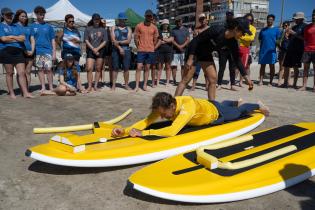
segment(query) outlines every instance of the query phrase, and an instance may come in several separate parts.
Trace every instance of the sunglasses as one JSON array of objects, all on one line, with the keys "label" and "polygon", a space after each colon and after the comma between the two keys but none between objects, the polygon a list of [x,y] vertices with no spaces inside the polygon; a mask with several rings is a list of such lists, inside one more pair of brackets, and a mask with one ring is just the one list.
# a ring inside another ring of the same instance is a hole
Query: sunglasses
[{"label": "sunglasses", "polygon": [[67,23],[74,23],[76,21],[67,21]]}]

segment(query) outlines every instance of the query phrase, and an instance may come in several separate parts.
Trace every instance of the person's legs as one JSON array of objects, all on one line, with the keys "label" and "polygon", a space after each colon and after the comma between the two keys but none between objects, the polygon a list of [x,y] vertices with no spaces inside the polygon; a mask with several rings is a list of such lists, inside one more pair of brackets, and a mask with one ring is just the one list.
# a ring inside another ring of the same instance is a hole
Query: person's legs
[{"label": "person's legs", "polygon": [[136,82],[135,91],[139,91],[139,86],[141,74],[141,72],[143,68],[143,63],[137,63],[136,76]]},{"label": "person's legs", "polygon": [[47,79],[49,87],[49,90],[52,91],[53,91],[53,73],[51,68],[47,68],[46,73],[47,71]]},{"label": "person's legs", "polygon": [[[149,79],[150,66],[154,64],[145,64],[144,69],[144,77],[143,90],[145,91],[149,90],[147,88],[148,77]],[[155,70],[154,71],[155,73]]]},{"label": "person's legs", "polygon": [[216,88],[217,78],[217,74],[214,62],[200,62],[202,68],[209,82],[208,91],[208,96],[209,100],[215,100],[216,94]]},{"label": "person's legs", "polygon": [[195,68],[196,68],[193,78],[192,86],[190,91],[194,91],[196,86],[197,80],[199,76],[201,69],[201,67],[199,63],[196,63]]},{"label": "person's legs", "polygon": [[129,50],[125,50],[125,54],[123,58],[122,57],[123,63],[123,67],[124,73],[123,73],[125,85],[125,89],[127,90],[131,90],[131,88],[129,86],[129,71],[131,59],[131,51]]},{"label": "person's legs", "polygon": [[28,98],[33,98],[33,97],[28,91],[26,78],[25,71],[25,63],[20,63],[15,65],[17,72],[18,76],[19,74],[18,78],[21,90],[22,90],[23,96],[23,97]]},{"label": "person's legs", "polygon": [[299,68],[298,67],[294,67],[294,77],[293,88],[297,88],[297,84],[299,73]]},{"label": "person's legs", "polygon": [[265,70],[266,64],[261,64],[260,68],[259,81],[259,85],[258,83],[259,86],[263,85],[263,79],[265,74]]},{"label": "person's legs", "polygon": [[98,88],[98,83],[100,78],[103,65],[104,59],[102,58],[97,58],[96,60],[95,69],[96,67],[94,86],[94,88],[97,92]]},{"label": "person's legs", "polygon": [[303,66],[304,64],[303,79],[303,84],[301,88],[298,90],[304,91],[306,90],[308,77],[308,72],[310,68],[310,63],[304,63]]},{"label": "person's legs", "polygon": [[269,85],[272,86],[272,84],[275,72],[275,65],[273,64],[269,64],[270,70],[270,81]]},{"label": "person's legs", "polygon": [[226,66],[227,61],[228,57],[227,59],[226,53],[223,52],[225,51],[220,51],[219,54],[219,65],[218,80],[218,88],[219,90],[222,84],[224,73]]},{"label": "person's legs", "polygon": [[92,90],[93,75],[93,71],[95,62],[95,59],[91,58],[87,58],[86,64],[87,78],[88,86],[87,88],[87,92],[91,92]]},{"label": "person's legs", "polygon": [[193,76],[195,72],[195,68],[189,68],[189,69],[185,67],[184,75],[183,79],[179,83],[177,87],[175,92],[175,96],[179,96],[183,95],[183,93],[185,89],[193,77]]},{"label": "person's legs", "polygon": [[180,63],[179,58],[180,54],[174,54],[173,61],[172,59],[171,66],[172,72],[173,84],[176,85],[176,80],[177,66],[181,64]]},{"label": "person's legs", "polygon": [[157,77],[157,81],[156,85],[159,86],[161,76],[163,67],[163,62],[162,64],[159,60],[158,68]]},{"label": "person's legs", "polygon": [[112,83],[111,90],[114,91],[116,87],[117,76],[118,74],[118,70],[114,69],[113,68],[112,75]]},{"label": "person's legs", "polygon": [[27,84],[28,90],[31,83],[31,73],[33,62],[33,60],[29,59],[31,60],[27,60],[25,66],[25,70],[27,82]]},{"label": "person's legs", "polygon": [[284,69],[283,65],[285,54],[285,52],[281,52],[280,51],[281,55],[279,59],[279,66],[278,81],[278,86],[281,86],[282,84],[283,79],[284,75]]},{"label": "person's legs", "polygon": [[4,64],[4,67],[6,71],[6,80],[7,86],[9,93],[9,94],[12,99],[16,99],[16,98],[13,88],[13,80],[14,68],[13,64]]},{"label": "person's legs", "polygon": [[151,76],[152,82],[151,83],[151,87],[154,88],[156,87],[156,82],[155,84],[156,80],[156,64],[154,63],[150,65],[151,67]]}]

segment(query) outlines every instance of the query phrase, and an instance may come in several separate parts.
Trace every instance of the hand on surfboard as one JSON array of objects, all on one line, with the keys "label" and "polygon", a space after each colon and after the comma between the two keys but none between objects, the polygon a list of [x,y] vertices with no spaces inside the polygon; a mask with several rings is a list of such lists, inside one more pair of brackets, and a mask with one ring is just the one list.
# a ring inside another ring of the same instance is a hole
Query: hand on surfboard
[{"label": "hand on surfboard", "polygon": [[130,136],[133,137],[141,137],[142,135],[142,131],[134,128],[132,128],[129,133]]},{"label": "hand on surfboard", "polygon": [[122,128],[114,128],[112,131],[111,135],[113,136],[111,137],[120,137],[124,135],[125,134],[125,130]]}]

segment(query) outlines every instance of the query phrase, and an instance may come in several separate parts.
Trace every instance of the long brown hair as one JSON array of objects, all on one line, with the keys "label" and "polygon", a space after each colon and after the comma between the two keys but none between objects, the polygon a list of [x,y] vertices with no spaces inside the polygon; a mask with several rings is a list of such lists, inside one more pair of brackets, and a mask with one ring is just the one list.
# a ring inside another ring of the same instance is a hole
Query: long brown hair
[{"label": "long brown hair", "polygon": [[[66,82],[67,79],[67,59],[65,59],[60,66],[63,70],[63,75]],[[77,66],[74,61],[73,59],[73,64],[71,68],[72,68],[72,73],[71,73],[73,77],[77,80],[78,80],[78,75]]]},{"label": "long brown hair", "polygon": [[24,26],[27,26],[28,25],[28,21],[27,12],[24,10],[20,9],[18,10],[17,10],[13,19],[13,23],[15,23],[19,22],[19,16],[23,13],[25,13],[27,18],[27,19]]}]

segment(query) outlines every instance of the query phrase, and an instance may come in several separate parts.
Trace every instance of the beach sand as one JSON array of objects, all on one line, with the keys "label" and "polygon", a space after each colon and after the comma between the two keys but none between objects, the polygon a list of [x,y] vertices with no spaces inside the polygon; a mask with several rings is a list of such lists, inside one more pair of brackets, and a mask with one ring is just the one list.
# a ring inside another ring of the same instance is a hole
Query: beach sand
[{"label": "beach sand", "polygon": [[[0,209],[117,209],[138,209],[142,210],[153,209],[279,209],[315,209],[315,177],[305,181],[288,189],[264,196],[247,200],[229,203],[205,205],[178,203],[152,197],[126,188],[126,181],[132,173],[149,164],[145,164],[134,166],[103,168],[76,168],[56,166],[36,161],[25,156],[24,152],[29,147],[47,142],[51,134],[36,135],[31,132],[34,127],[44,127],[83,124],[107,120],[119,115],[129,108],[133,108],[133,113],[120,123],[125,126],[129,125],[144,117],[148,114],[152,96],[159,91],[166,91],[173,94],[176,88],[172,85],[167,89],[162,85],[154,89],[150,88],[147,92],[141,91],[137,93],[127,91],[118,87],[114,93],[107,87],[98,92],[85,95],[81,94],[75,97],[39,97],[38,77],[33,77],[31,82],[34,86],[36,99],[24,99],[18,95],[17,100],[11,100],[3,90],[6,90],[5,76],[0,68],[0,186]],[[271,114],[257,130],[293,123],[315,121],[315,93],[310,91],[299,92],[293,89],[283,89],[265,86],[259,87],[255,85],[254,91],[249,92],[246,86],[238,91],[223,89],[217,92],[217,100],[242,98],[244,101],[253,102],[260,100],[270,107]],[[186,95],[206,98],[207,94],[204,90],[204,79],[202,73],[198,79],[199,84],[194,92],[185,91]],[[258,76],[258,65],[254,64],[252,68],[252,79],[256,80]],[[307,82],[312,89],[313,77]],[[134,71],[131,71],[130,80],[134,80]],[[119,73],[118,80],[122,82],[122,73]],[[224,79],[228,79],[228,70],[226,70]],[[86,81],[85,73],[82,73],[82,80]],[[109,81],[107,72],[104,80]]]}]

